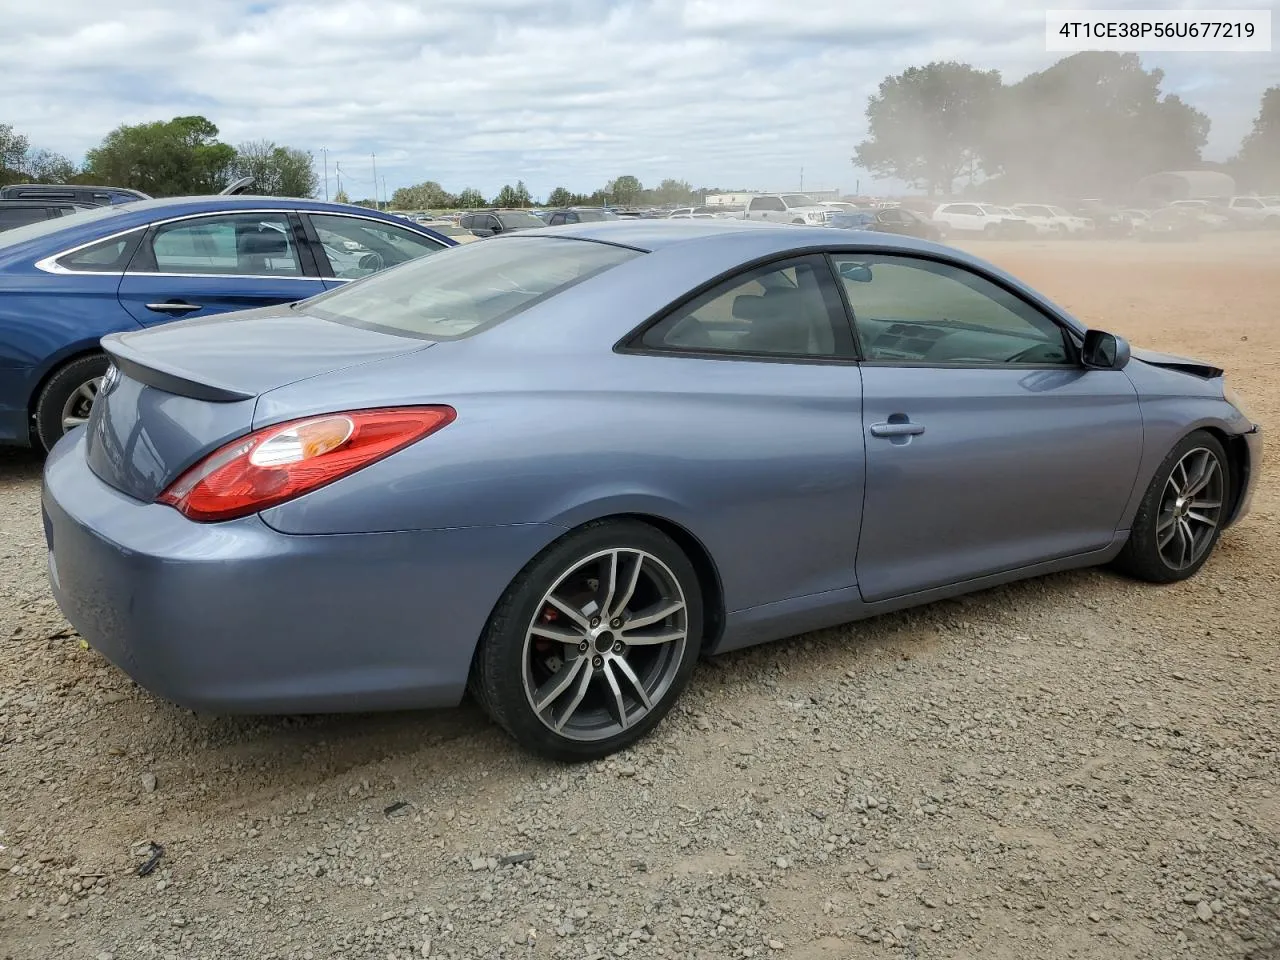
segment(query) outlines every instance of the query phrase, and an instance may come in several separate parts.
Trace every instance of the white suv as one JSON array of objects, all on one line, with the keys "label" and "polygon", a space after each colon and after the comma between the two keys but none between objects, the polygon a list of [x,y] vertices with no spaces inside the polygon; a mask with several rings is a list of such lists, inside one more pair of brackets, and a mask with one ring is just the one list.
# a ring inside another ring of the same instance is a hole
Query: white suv
[{"label": "white suv", "polygon": [[1231,198],[1227,205],[1227,212],[1235,219],[1242,223],[1270,228],[1280,228],[1280,206],[1275,198],[1265,198],[1253,196],[1237,196]]},{"label": "white suv", "polygon": [[1074,235],[1082,234],[1093,229],[1093,222],[1083,217],[1074,216],[1064,209],[1053,205],[1021,203],[1013,205],[1012,210],[1017,214],[1026,218],[1040,234],[1064,237]]},{"label": "white suv", "polygon": [[805,194],[786,194],[762,195],[752,197],[747,205],[744,219],[751,220],[794,224],[825,225],[835,211],[822,205]]},{"label": "white suv", "polygon": [[990,204],[959,202],[942,204],[933,212],[932,219],[945,225],[951,234],[969,233],[990,237],[1024,237],[1036,234],[1035,228],[1024,218],[1003,207]]}]

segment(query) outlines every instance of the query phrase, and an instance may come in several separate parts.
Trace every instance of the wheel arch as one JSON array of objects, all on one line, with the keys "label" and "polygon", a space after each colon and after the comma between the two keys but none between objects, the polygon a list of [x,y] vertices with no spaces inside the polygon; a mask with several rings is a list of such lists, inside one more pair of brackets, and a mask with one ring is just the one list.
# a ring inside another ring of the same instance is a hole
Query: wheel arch
[{"label": "wheel arch", "polygon": [[61,351],[48,361],[32,386],[27,398],[27,414],[29,422],[35,415],[35,410],[40,396],[51,379],[66,366],[81,359],[96,355],[106,355],[98,339],[73,344]]},{"label": "wheel arch", "polygon": [[1228,494],[1230,507],[1226,513],[1227,519],[1223,527],[1230,527],[1235,520],[1254,465],[1252,464],[1248,444],[1243,434],[1229,432],[1215,425],[1206,425],[1199,428],[1212,436],[1222,444],[1228,458],[1229,474]]}]

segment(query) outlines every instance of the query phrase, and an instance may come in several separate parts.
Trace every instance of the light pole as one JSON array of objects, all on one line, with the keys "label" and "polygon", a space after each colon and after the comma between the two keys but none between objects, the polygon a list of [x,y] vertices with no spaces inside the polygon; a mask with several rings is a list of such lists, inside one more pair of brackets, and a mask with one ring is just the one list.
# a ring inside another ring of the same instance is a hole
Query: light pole
[{"label": "light pole", "polygon": [[329,182],[327,160],[327,148],[322,148],[324,172],[324,197],[327,202],[329,199],[329,190],[328,188]]}]

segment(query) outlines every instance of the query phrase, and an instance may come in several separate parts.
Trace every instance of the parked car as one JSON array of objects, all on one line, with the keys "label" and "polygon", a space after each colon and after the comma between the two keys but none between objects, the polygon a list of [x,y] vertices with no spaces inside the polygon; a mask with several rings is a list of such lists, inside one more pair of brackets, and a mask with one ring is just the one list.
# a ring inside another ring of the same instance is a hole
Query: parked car
[{"label": "parked car", "polygon": [[608,209],[596,207],[570,207],[551,210],[546,219],[548,225],[555,226],[608,221],[622,219]]},{"label": "parked car", "polygon": [[1091,198],[1080,201],[1074,208],[1075,215],[1089,219],[1094,224],[1094,235],[1098,237],[1115,238],[1127,237],[1132,233],[1133,225],[1130,219],[1119,209],[1097,198]]},{"label": "parked car", "polygon": [[268,713],[417,708],[457,704],[468,685],[489,715],[528,749],[567,760],[595,759],[631,744],[658,724],[688,683],[700,657],[1046,573],[1110,562],[1138,579],[1166,584],[1193,576],[1209,559],[1222,531],[1248,513],[1262,463],[1261,433],[1212,364],[1133,349],[1121,338],[1085,325],[1012,276],[957,250],[909,238],[713,220],[608,222],[506,236],[445,251],[304,302],[105,337],[112,364],[88,425],[59,441],[44,467],[43,508],[53,597],[82,638],[151,692],[196,711]]},{"label": "parked car", "polygon": [[1273,229],[1280,228],[1280,202],[1270,202],[1266,199],[1253,196],[1238,196],[1230,198],[1224,212],[1243,225]]},{"label": "parked car", "polygon": [[1143,221],[1135,224],[1135,236],[1141,240],[1195,240],[1200,238],[1206,229],[1201,219],[1194,211],[1176,206],[1170,206],[1155,211]]},{"label": "parked car", "polygon": [[1022,238],[1034,235],[1036,231],[1027,220],[1008,209],[992,204],[965,202],[942,204],[935,209],[931,219],[952,234],[969,234],[992,238]]},{"label": "parked car", "polygon": [[1232,218],[1225,213],[1222,208],[1215,205],[1206,200],[1194,199],[1196,200],[1179,200],[1170,202],[1169,207],[1189,212],[1196,216],[1205,229],[1213,231],[1227,229],[1233,225]]},{"label": "parked car", "polygon": [[943,239],[943,229],[928,218],[903,207],[888,207],[879,209],[850,212],[835,212],[827,225],[832,228],[857,229],[937,240]]},{"label": "parked car", "polygon": [[149,200],[95,208],[64,219],[48,220],[0,233],[0,443],[50,447],[67,430],[86,421],[108,363],[98,343],[105,334],[156,325],[177,319],[291,302],[454,244],[454,240],[387,214],[344,204],[262,197],[219,196]]},{"label": "parked car", "polygon": [[1014,213],[1025,218],[1041,235],[1054,236],[1062,238],[1083,236],[1095,229],[1090,219],[1074,215],[1060,206],[1044,204],[1020,203],[1011,208]]},{"label": "parked car", "polygon": [[787,194],[771,194],[754,196],[746,203],[743,219],[778,223],[814,225],[824,225],[836,211],[822,205],[817,201],[802,193],[791,193]]},{"label": "parked car", "polygon": [[63,201],[43,200],[0,200],[0,232],[29,224],[71,215],[85,209],[94,209],[91,205]]},{"label": "parked car", "polygon": [[463,214],[459,221],[459,227],[469,231],[478,237],[485,237],[522,230],[544,228],[547,224],[531,213],[521,210],[485,210],[483,211],[469,211]]},{"label": "parked car", "polygon": [[44,184],[23,183],[0,187],[0,201],[13,199],[62,201],[97,206],[129,203],[152,198],[142,192],[128,188],[108,186]]}]

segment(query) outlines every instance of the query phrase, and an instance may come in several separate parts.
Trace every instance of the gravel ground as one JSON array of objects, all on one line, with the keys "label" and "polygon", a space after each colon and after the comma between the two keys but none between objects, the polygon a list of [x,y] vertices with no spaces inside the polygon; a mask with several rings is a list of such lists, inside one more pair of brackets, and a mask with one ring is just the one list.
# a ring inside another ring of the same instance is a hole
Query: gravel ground
[{"label": "gravel ground", "polygon": [[[526,757],[469,706],[439,713],[256,719],[199,717],[152,699],[77,640],[48,596],[38,504],[38,460],[26,454],[0,455],[0,953],[4,958],[261,958],[560,957],[799,958],[1280,957],[1280,736],[1277,732],[1280,560],[1275,440],[1252,517],[1225,537],[1215,558],[1194,581],[1166,588],[1145,587],[1097,570],[1053,576],[728,656],[700,667],[686,699],[648,741],[605,762],[570,768]],[[1221,361],[1273,438],[1280,427],[1277,238],[1225,237],[1186,247],[1124,243],[990,244],[975,249],[1040,286],[1085,318],[1145,345]],[[153,872],[137,875],[156,843],[164,850]]]}]

